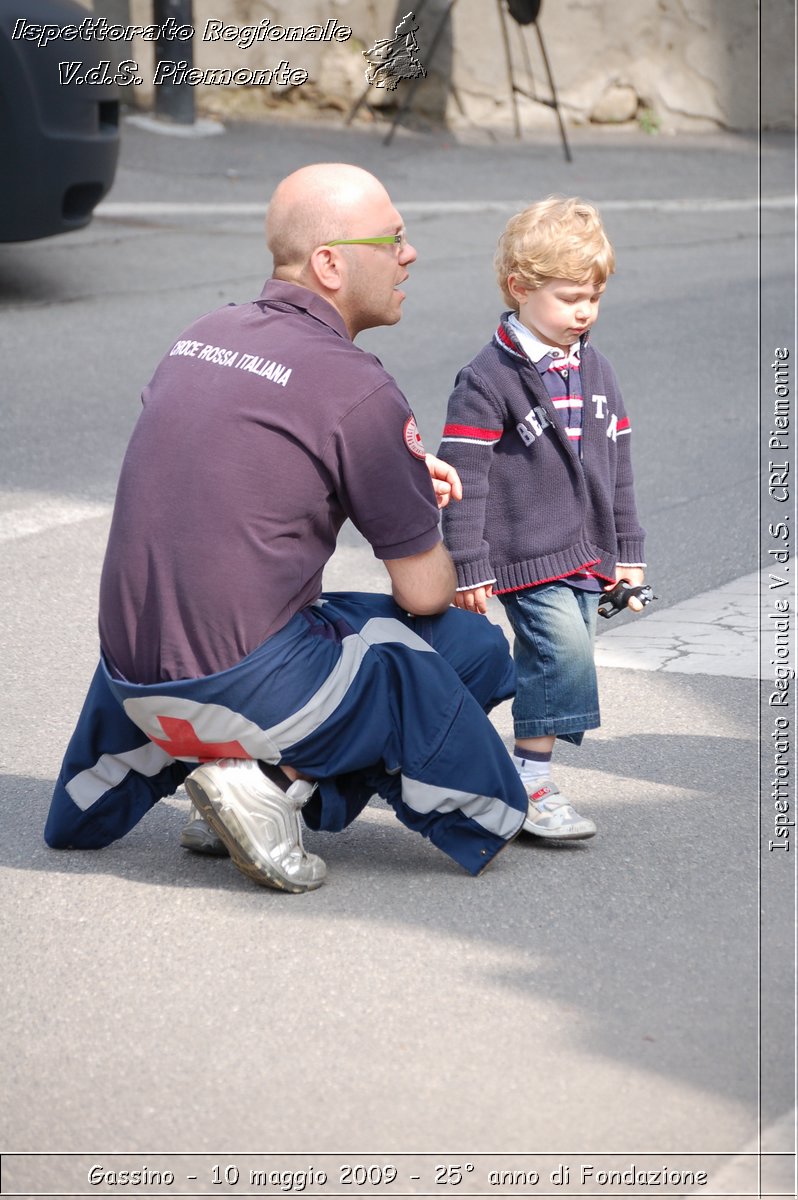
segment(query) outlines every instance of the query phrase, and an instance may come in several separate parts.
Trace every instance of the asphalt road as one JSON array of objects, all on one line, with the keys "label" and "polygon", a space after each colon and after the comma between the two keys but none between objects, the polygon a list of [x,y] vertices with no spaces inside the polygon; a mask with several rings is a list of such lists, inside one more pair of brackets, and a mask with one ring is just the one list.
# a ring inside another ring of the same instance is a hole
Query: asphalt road
[{"label": "asphalt road", "polygon": [[[418,250],[400,327],[363,335],[407,391],[428,448],[436,448],[454,373],[489,337],[501,307],[490,264],[497,233],[520,204],[554,191],[585,196],[601,206],[618,258],[594,340],[615,363],[633,419],[639,500],[649,539],[649,573],[664,609],[758,568],[761,448],[758,395],[775,346],[793,346],[792,155],[788,138],[573,136],[574,162],[566,165],[556,138],[454,142],[441,135],[402,134],[386,149],[375,132],[272,124],[232,127],[221,137],[176,140],[127,125],[117,185],[88,230],[46,242],[0,247],[2,646],[0,650],[0,867],[4,887],[2,1056],[8,1095],[0,1139],[8,1152],[4,1193],[106,1194],[86,1173],[114,1151],[153,1164],[161,1151],[179,1177],[168,1194],[245,1194],[249,1152],[336,1164],[417,1152],[420,1177],[401,1194],[465,1194],[470,1183],[432,1182],[434,1164],[543,1164],[628,1162],[644,1155],[716,1173],[782,1119],[793,1101],[790,863],[762,860],[758,813],[758,690],[755,680],[602,670],[604,726],[580,751],[563,752],[561,778],[601,825],[594,842],[554,849],[517,841],[482,879],[471,881],[377,805],[342,835],[308,835],[307,845],[327,858],[330,881],[318,892],[294,898],[256,888],[224,862],[200,860],[177,848],[186,798],[166,800],[122,842],[95,855],[49,852],[40,838],[53,781],[96,660],[96,590],[116,478],[143,386],[173,337],[198,313],[257,294],[270,270],[259,213],[283,173],[316,159],[356,161],[385,180]],[[382,569],[349,531],[329,573],[333,585],[382,588]],[[240,1183],[212,1181],[213,1164],[240,1169]]]}]

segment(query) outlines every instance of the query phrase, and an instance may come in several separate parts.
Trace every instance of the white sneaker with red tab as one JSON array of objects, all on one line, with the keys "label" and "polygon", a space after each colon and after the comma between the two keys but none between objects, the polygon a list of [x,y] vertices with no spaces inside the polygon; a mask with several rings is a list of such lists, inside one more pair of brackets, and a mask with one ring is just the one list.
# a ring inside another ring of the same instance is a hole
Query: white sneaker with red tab
[{"label": "white sneaker with red tab", "polygon": [[551,780],[545,779],[538,782],[534,790],[530,793],[528,811],[523,826],[524,831],[542,838],[565,840],[576,840],[590,838],[596,834],[596,826],[592,820],[580,816]]}]

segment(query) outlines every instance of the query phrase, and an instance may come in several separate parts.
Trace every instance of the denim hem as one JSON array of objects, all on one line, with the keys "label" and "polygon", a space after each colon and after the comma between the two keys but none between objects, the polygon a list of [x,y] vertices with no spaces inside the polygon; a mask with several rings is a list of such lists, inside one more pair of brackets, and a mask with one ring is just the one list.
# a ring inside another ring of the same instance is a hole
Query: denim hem
[{"label": "denim hem", "polygon": [[598,711],[579,716],[559,719],[553,719],[549,721],[539,719],[533,720],[514,721],[514,737],[523,739],[541,737],[545,736],[582,733],[600,726],[600,715]]}]

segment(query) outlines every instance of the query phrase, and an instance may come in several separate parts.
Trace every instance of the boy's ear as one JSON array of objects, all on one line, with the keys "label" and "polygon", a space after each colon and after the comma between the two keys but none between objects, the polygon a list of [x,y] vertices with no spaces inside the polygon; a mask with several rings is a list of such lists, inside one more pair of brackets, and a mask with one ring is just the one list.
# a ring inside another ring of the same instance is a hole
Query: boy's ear
[{"label": "boy's ear", "polygon": [[507,289],[509,293],[519,304],[524,302],[532,289],[525,283],[521,277],[515,274],[510,274],[507,279]]}]

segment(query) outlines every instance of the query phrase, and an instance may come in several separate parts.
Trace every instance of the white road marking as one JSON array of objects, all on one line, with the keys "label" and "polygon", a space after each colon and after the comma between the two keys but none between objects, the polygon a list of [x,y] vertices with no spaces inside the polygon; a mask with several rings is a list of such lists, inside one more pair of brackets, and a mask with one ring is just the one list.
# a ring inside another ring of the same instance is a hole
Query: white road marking
[{"label": "white road marking", "polygon": [[80,521],[110,515],[111,505],[96,502],[63,498],[53,498],[38,501],[23,508],[13,508],[0,512],[0,543],[7,542],[42,533],[57,527],[74,524]]},{"label": "white road marking", "polygon": [[[148,201],[107,201],[95,208],[95,217],[110,219],[148,219],[168,217],[218,216],[223,217],[262,218],[266,211],[266,202],[173,202]],[[790,210],[795,208],[795,196],[784,195],[771,197],[722,198],[718,197],[670,199],[653,198],[604,200],[599,203],[602,211],[653,211],[683,213],[693,212],[704,213],[756,211],[760,208]],[[525,207],[527,200],[491,200],[397,201],[397,206],[403,214],[431,215],[456,213],[467,214],[495,211],[513,213]]]}]

